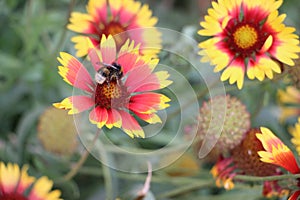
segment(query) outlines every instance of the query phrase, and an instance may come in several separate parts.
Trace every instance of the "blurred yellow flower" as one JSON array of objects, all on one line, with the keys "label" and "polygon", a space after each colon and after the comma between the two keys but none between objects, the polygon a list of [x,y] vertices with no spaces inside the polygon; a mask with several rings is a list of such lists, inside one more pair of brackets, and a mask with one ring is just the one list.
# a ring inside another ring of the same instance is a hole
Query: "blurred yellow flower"
[{"label": "blurred yellow flower", "polygon": [[28,175],[27,173],[28,167],[27,165],[23,166],[21,170],[17,164],[8,163],[6,166],[3,162],[0,162],[0,199],[7,200],[63,200],[60,198],[61,192],[58,190],[51,191],[52,185],[53,187],[53,182],[44,176],[36,180],[36,178]]},{"label": "blurred yellow flower", "polygon": [[300,92],[296,87],[290,86],[288,87],[287,87],[285,91],[283,90],[279,90],[278,93],[278,100],[280,105],[281,111],[280,121],[283,121],[291,117],[294,117],[300,115]]},{"label": "blurred yellow flower", "polygon": [[290,134],[294,137],[291,140],[291,141],[294,145],[296,148],[296,152],[297,150],[298,155],[300,155],[300,117],[298,117],[298,121],[295,125],[294,127],[290,127],[289,130]]}]

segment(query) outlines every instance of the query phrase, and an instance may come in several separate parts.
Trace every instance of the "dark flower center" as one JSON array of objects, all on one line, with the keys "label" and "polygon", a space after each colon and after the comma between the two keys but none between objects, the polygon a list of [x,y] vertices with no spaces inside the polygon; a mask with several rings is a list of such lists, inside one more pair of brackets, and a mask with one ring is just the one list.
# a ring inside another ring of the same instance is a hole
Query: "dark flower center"
[{"label": "dark flower center", "polygon": [[258,34],[254,27],[252,27],[247,24],[242,26],[241,26],[236,29],[233,34],[233,39],[235,43],[238,47],[239,48],[246,49],[250,48],[254,46],[258,39]]},{"label": "dark flower center", "polygon": [[102,84],[97,84],[95,91],[94,97],[95,101],[95,105],[98,106],[108,109],[113,108],[124,108],[128,105],[129,99],[129,92],[128,94],[127,89],[121,82],[121,81],[114,80],[109,82],[106,81]]},{"label": "dark flower center", "polygon": [[232,150],[232,157],[234,162],[237,166],[237,168],[241,169],[246,175],[259,176],[265,176],[276,175],[277,173],[277,168],[275,165],[267,163],[262,162],[257,152],[260,151],[264,150],[264,149],[261,143],[256,137],[256,133],[258,133],[261,131],[258,129],[251,129],[246,133],[245,137],[241,143],[236,147]]},{"label": "dark flower center", "polygon": [[14,193],[10,193],[12,194],[0,194],[0,200],[28,200],[27,197],[24,196],[20,194]]},{"label": "dark flower center", "polygon": [[243,59],[248,58],[254,57],[261,49],[265,43],[269,35],[270,35],[264,26],[264,19],[256,22],[254,21],[249,22],[244,19],[241,22],[236,19],[231,19],[228,23],[225,29],[225,37],[224,42],[225,48],[229,49],[235,56]]}]

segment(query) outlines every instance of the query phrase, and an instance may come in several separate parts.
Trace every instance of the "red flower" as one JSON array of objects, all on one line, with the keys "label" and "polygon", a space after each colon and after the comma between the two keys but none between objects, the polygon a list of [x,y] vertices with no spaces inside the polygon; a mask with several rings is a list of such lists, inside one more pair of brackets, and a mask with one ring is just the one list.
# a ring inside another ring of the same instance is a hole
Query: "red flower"
[{"label": "red flower", "polygon": [[87,13],[72,12],[70,22],[67,27],[71,30],[80,34],[71,38],[74,43],[77,50],[77,56],[79,57],[87,55],[88,53],[89,46],[87,41],[90,40],[94,47],[98,47],[101,41],[102,34],[106,36],[113,34],[118,51],[126,41],[128,39],[133,40],[137,46],[139,43],[141,48],[139,50],[141,54],[150,54],[155,55],[160,51],[161,45],[161,33],[154,27],[158,20],[156,17],[152,17],[152,12],[147,4],[141,5],[140,1],[128,0],[89,0],[89,1],[86,7]]},{"label": "red flower", "polygon": [[[55,107],[69,110],[69,114],[76,114],[88,110],[93,107],[89,115],[90,122],[101,128],[105,125],[109,130],[113,127],[121,128],[131,137],[144,137],[144,131],[132,115],[132,113],[141,119],[149,123],[162,122],[156,112],[169,106],[170,99],[164,95],[150,91],[160,89],[169,85],[173,82],[168,80],[169,74],[165,71],[152,72],[160,60],[151,58],[146,56],[140,56],[138,46],[134,48],[134,42],[127,41],[117,53],[116,43],[112,36],[107,36],[103,35],[99,50],[95,49],[89,51],[89,57],[95,72],[95,80],[93,80],[86,68],[75,58],[69,54],[62,52],[58,59],[62,66],[59,66],[59,73],[67,83],[84,91],[86,95],[71,96],[58,103],[53,104]],[[113,76],[109,82],[109,77],[100,81],[101,77],[99,70],[103,69],[104,65],[111,66],[110,70],[120,74]],[[119,70],[116,69],[118,64]]]}]

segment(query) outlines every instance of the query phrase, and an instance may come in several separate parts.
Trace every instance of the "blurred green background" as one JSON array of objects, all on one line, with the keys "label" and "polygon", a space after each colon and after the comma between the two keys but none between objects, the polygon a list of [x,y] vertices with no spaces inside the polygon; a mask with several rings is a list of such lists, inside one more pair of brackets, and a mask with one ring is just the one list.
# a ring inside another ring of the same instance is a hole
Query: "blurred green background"
[{"label": "blurred green background", "polygon": [[[57,178],[68,172],[71,162],[78,160],[82,147],[78,141],[73,154],[67,155],[62,151],[56,149],[54,153],[46,149],[42,140],[53,142],[58,136],[51,140],[50,136],[39,140],[37,136],[39,131],[53,130],[57,134],[66,133],[59,127],[52,128],[56,125],[51,118],[56,116],[64,121],[64,115],[54,113],[41,117],[47,107],[51,107],[52,103],[57,102],[72,93],[72,89],[69,85],[65,84],[57,72],[58,63],[56,58],[61,50],[75,55],[74,47],[69,38],[75,34],[65,28],[72,10],[85,12],[86,1],[80,0],[0,0],[0,6],[0,148],[0,160],[6,162],[15,162],[19,164],[30,163],[30,173],[37,176],[46,175],[55,180]],[[217,189],[212,178],[208,173],[211,166],[205,166],[200,169],[196,154],[190,149],[189,161],[184,161],[184,167],[179,164],[173,165],[183,171],[187,169],[195,172],[181,176],[175,175],[170,178],[168,169],[155,172],[152,182],[152,193],[148,195],[146,199],[233,199],[261,199],[261,186],[237,185],[235,190],[226,192],[222,189]],[[73,180],[62,183],[56,183],[55,187],[62,190],[64,199],[105,199],[105,193],[113,192],[115,197],[120,196],[124,199],[133,199],[132,195],[127,192],[141,186],[146,178],[146,174],[129,174],[107,169],[93,157],[89,157],[86,166]],[[143,3],[148,3],[153,11],[153,15],[159,18],[158,26],[182,32],[187,27],[192,28],[189,36],[193,37],[198,42],[203,39],[195,33],[200,28],[199,23],[212,1],[207,0],[161,0],[144,0]],[[239,97],[247,106],[253,116],[252,123],[255,127],[261,125],[272,127],[289,144],[289,136],[286,131],[286,126],[295,123],[295,119],[283,125],[278,123],[273,113],[276,109],[276,90],[284,86],[280,83],[273,87],[272,82],[268,81],[258,90],[252,87],[239,91],[233,89],[228,92]],[[280,9],[281,13],[287,13],[288,17],[285,22],[294,26],[299,30],[299,13],[300,5],[297,0],[286,0]],[[161,144],[153,142],[149,143],[140,141],[139,147],[145,147],[158,148]],[[196,90],[198,82],[192,82],[193,76],[188,76]],[[166,61],[171,65],[181,61]],[[180,193],[180,188],[189,187],[189,188]],[[125,143],[131,140],[123,138]],[[110,190],[106,189],[110,184]]]}]

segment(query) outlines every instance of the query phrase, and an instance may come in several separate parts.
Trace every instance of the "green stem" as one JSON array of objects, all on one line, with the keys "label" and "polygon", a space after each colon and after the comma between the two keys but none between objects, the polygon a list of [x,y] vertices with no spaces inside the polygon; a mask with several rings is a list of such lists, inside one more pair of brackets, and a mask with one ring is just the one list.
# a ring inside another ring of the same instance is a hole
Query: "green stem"
[{"label": "green stem", "polygon": [[99,145],[97,150],[99,151],[101,158],[102,162],[106,164],[102,164],[102,169],[104,180],[105,185],[106,199],[113,199],[113,187],[112,178],[109,166],[108,167],[109,160],[108,162],[107,150],[106,150],[104,145],[100,144],[102,145]]},{"label": "green stem", "polygon": [[171,190],[161,194],[156,198],[159,199],[164,199],[170,197],[172,197],[189,192],[193,190],[204,188],[208,188],[209,187],[214,186],[214,182],[213,181],[201,182],[197,181],[189,185],[184,185],[175,189]]},{"label": "green stem", "polygon": [[[194,182],[199,182],[199,180],[198,178],[178,177],[173,177],[157,175],[154,174],[152,177],[151,182],[160,183],[166,183],[176,185],[186,185],[196,183]],[[143,181],[146,179],[145,178],[144,174],[138,175],[140,174],[133,174],[129,173],[117,172],[115,176],[121,179],[123,179],[137,181]],[[104,176],[104,175],[103,171],[100,171],[99,168],[93,167],[82,167],[79,171],[78,173],[87,175],[96,176],[100,176],[100,177]]]},{"label": "green stem", "polygon": [[[282,175],[271,176],[259,177],[255,176],[239,175],[234,176],[234,180],[246,181],[251,182],[274,181],[274,180],[295,179],[300,178],[300,174],[286,174]],[[178,177],[174,178],[170,177],[167,178],[163,176],[155,176],[155,174],[152,178],[152,182],[161,183],[166,182],[164,183],[169,183],[177,185],[194,183],[195,181],[199,181],[199,179],[197,178]],[[98,169],[100,168],[92,167],[82,167],[79,171],[79,173],[89,175],[99,176],[103,176],[103,173]],[[116,174],[119,178],[131,180],[142,181],[144,180],[144,175],[132,174],[119,172]]]},{"label": "green stem", "polygon": [[284,175],[269,176],[263,177],[250,176],[244,175],[238,175],[234,177],[234,180],[239,180],[251,182],[255,182],[270,181],[280,180],[289,179],[295,179],[300,178],[300,174],[286,174]]}]

